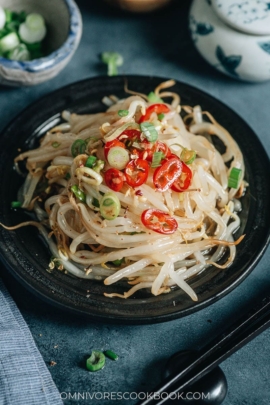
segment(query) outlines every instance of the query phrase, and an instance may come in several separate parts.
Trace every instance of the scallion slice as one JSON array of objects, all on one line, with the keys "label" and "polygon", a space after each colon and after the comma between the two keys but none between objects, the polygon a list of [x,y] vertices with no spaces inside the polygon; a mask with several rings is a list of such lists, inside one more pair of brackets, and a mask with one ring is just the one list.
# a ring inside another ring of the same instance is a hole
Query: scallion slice
[{"label": "scallion slice", "polygon": [[164,101],[153,92],[150,92],[147,97],[149,102],[152,103],[164,103]]},{"label": "scallion slice", "polygon": [[93,168],[93,167],[95,164],[97,160],[97,157],[92,155],[88,157],[85,163],[85,166],[89,168]]},{"label": "scallion slice", "polygon": [[11,203],[11,207],[14,208],[20,208],[22,205],[22,203],[18,201],[12,201]]},{"label": "scallion slice", "polygon": [[114,76],[118,74],[118,69],[116,68],[122,65],[123,65],[123,58],[119,53],[113,52],[105,52],[101,54],[102,63],[103,62],[108,65],[108,76]]},{"label": "scallion slice", "polygon": [[71,152],[73,157],[75,157],[81,154],[85,153],[86,148],[86,144],[84,140],[80,139],[76,139],[78,140],[74,141],[71,147]]},{"label": "scallion slice", "polygon": [[34,13],[30,13],[26,18],[25,22],[20,24],[19,30],[19,34],[21,38],[25,43],[30,44],[42,41],[45,37],[46,33],[46,27],[44,19],[40,14]]},{"label": "scallion slice", "polygon": [[233,188],[237,189],[239,187],[239,183],[241,178],[242,172],[242,170],[234,167],[231,170],[228,180],[228,186],[229,188]]},{"label": "scallion slice", "polygon": [[144,135],[150,143],[151,142],[155,142],[158,138],[158,133],[154,125],[148,122],[144,122],[140,124],[140,128]]},{"label": "scallion slice", "polygon": [[3,8],[1,6],[0,8],[0,29],[3,29],[5,25],[6,21],[6,14]]},{"label": "scallion slice", "polygon": [[31,59],[31,56],[29,51],[26,46],[27,45],[20,43],[17,47],[12,50],[8,52],[7,57],[8,59],[13,60],[23,61],[27,61]]},{"label": "scallion slice", "polygon": [[0,50],[2,54],[6,52],[12,51],[14,49],[20,44],[20,41],[18,35],[14,32],[11,33],[3,37],[0,41]]},{"label": "scallion slice", "polygon": [[196,157],[196,152],[194,150],[190,150],[186,148],[184,148],[181,153],[180,158],[184,163],[189,164],[193,163]]},{"label": "scallion slice", "polygon": [[161,164],[161,160],[164,159],[164,155],[163,152],[154,152],[153,154],[151,167],[154,168],[159,167]]},{"label": "scallion slice", "polygon": [[129,110],[120,110],[119,109],[118,114],[120,117],[124,117],[128,115],[129,114]]},{"label": "scallion slice", "polygon": [[119,170],[121,170],[125,168],[129,161],[129,154],[127,150],[121,147],[116,146],[111,148],[110,148],[107,156],[108,164],[109,162],[110,166]]},{"label": "scallion slice", "polygon": [[71,188],[71,190],[74,194],[81,202],[86,203],[86,196],[84,192],[80,189],[79,188],[77,185],[73,185]]},{"label": "scallion slice", "polygon": [[165,116],[165,114],[164,113],[160,113],[159,115],[158,113],[158,120],[161,121],[162,121]]},{"label": "scallion slice", "polygon": [[116,361],[120,358],[119,357],[117,354],[110,350],[106,350],[104,353],[104,355],[114,361]]},{"label": "scallion slice", "polygon": [[91,355],[86,361],[86,367],[89,371],[94,372],[99,370],[103,368],[105,364],[105,356],[102,352],[98,351],[92,351]]},{"label": "scallion slice", "polygon": [[112,192],[107,192],[109,193],[105,193],[100,202],[100,213],[103,218],[108,220],[112,220],[118,217],[118,216],[120,212],[121,205],[119,200],[117,196]]}]

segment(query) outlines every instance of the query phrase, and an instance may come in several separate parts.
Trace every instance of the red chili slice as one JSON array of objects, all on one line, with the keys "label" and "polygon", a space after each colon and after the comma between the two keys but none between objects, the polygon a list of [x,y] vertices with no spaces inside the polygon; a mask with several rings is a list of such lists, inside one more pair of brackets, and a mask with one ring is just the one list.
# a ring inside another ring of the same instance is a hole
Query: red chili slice
[{"label": "red chili slice", "polygon": [[125,144],[124,143],[119,141],[118,139],[114,139],[114,140],[107,142],[104,147],[104,153],[106,160],[109,152],[109,150],[113,147],[117,147],[115,146],[125,148]]},{"label": "red chili slice", "polygon": [[176,220],[168,214],[160,210],[154,209],[148,209],[143,212],[141,216],[141,220],[142,222],[145,227],[154,231],[161,234],[172,234],[177,230],[178,226],[178,224]]},{"label": "red chili slice", "polygon": [[162,165],[155,170],[153,177],[154,186],[155,186],[157,190],[163,192],[169,189],[175,181],[176,179],[180,177],[182,170],[182,163],[180,159],[175,155],[172,154]]},{"label": "red chili slice", "polygon": [[139,159],[132,160],[129,162],[125,169],[125,173],[126,179],[127,184],[134,188],[140,186],[145,183],[148,177],[149,171],[149,166],[147,162],[145,160],[138,158]]},{"label": "red chili slice", "polygon": [[[133,129],[127,129],[123,131],[117,139],[123,142],[127,139],[134,141],[140,138],[141,132],[139,130]],[[129,138],[127,138],[124,136],[122,135],[125,135]]]},{"label": "red chili slice", "polygon": [[139,123],[141,123],[149,120],[153,112],[154,113],[159,114],[171,112],[168,106],[164,104],[153,104],[146,109],[146,114],[140,117]]},{"label": "red chili slice", "polygon": [[105,172],[104,177],[105,182],[108,187],[115,191],[119,191],[122,189],[124,182],[124,176],[122,172],[117,169],[113,168],[110,168]]},{"label": "red chili slice", "polygon": [[182,172],[180,175],[171,186],[171,189],[174,191],[178,192],[182,192],[188,189],[191,183],[192,177],[192,172],[190,168],[183,162],[182,163]]}]

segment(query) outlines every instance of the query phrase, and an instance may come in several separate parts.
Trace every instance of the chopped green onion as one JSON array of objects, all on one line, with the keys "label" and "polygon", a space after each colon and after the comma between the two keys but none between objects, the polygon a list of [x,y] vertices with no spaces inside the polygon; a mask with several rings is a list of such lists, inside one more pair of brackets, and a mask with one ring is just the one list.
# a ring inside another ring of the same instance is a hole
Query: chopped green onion
[{"label": "chopped green onion", "polygon": [[147,97],[149,102],[152,103],[163,103],[164,101],[158,96],[153,92],[150,92]]},{"label": "chopped green onion", "polygon": [[100,213],[103,218],[108,220],[112,220],[118,217],[118,216],[120,212],[121,205],[119,200],[117,196],[112,192],[107,192],[109,193],[105,193],[100,202]]},{"label": "chopped green onion", "polygon": [[165,114],[164,113],[160,113],[159,115],[158,113],[158,120],[161,121],[162,121],[165,116]]},{"label": "chopped green onion", "polygon": [[122,65],[123,65],[123,58],[119,53],[113,52],[103,52],[101,55],[102,62],[103,62],[108,65],[108,76],[114,76],[118,74],[118,69],[116,68]]},{"label": "chopped green onion", "polygon": [[57,142],[53,142],[52,145],[53,148],[58,148],[60,145],[61,144]]},{"label": "chopped green onion", "polygon": [[73,185],[71,188],[71,190],[74,194],[81,202],[86,203],[86,196],[84,192],[80,189],[79,189],[77,185]]},{"label": "chopped green onion", "polygon": [[116,147],[111,147],[109,150],[107,158],[108,162],[112,167],[117,169],[120,170],[124,169],[129,161],[129,154],[127,150],[121,147],[115,146]]},{"label": "chopped green onion", "polygon": [[30,13],[26,18],[25,22],[20,24],[19,30],[19,34],[21,38],[25,43],[30,44],[42,41],[44,38],[46,34],[46,28],[44,19],[40,14],[34,13]]},{"label": "chopped green onion", "polygon": [[239,182],[241,178],[242,172],[242,170],[237,168],[233,167],[230,173],[228,180],[228,186],[229,188],[233,188],[237,189],[239,186]]},{"label": "chopped green onion", "polygon": [[158,138],[158,133],[156,130],[154,125],[148,122],[144,122],[140,124],[140,128],[143,133],[149,142],[155,142]]},{"label": "chopped green onion", "polygon": [[99,208],[100,207],[99,200],[94,197],[92,201],[92,203],[94,207]]},{"label": "chopped green onion", "polygon": [[95,172],[100,173],[100,171],[104,168],[105,162],[101,160],[97,160],[97,161],[94,167],[93,168],[93,169]]},{"label": "chopped green onion", "polygon": [[97,158],[97,157],[92,155],[88,157],[85,163],[85,166],[89,168],[94,168],[92,167],[96,164]]},{"label": "chopped green onion", "polygon": [[4,10],[5,16],[5,23],[7,24],[11,22],[13,18],[13,12],[11,10],[7,9]]},{"label": "chopped green onion", "polygon": [[120,117],[124,117],[128,115],[129,114],[129,110],[120,110],[119,109],[118,114]]},{"label": "chopped green onion", "polygon": [[14,208],[20,208],[22,205],[22,203],[18,201],[12,201],[11,203],[11,207]]},{"label": "chopped green onion", "polygon": [[184,148],[181,153],[180,158],[184,163],[189,164],[193,163],[196,157],[196,152],[193,150],[191,150]]},{"label": "chopped green onion", "polygon": [[116,361],[120,358],[119,357],[117,354],[110,350],[106,350],[104,353],[104,355],[114,361]]},{"label": "chopped green onion", "polygon": [[8,59],[13,60],[23,61],[27,61],[31,59],[31,56],[29,51],[26,46],[27,45],[20,43],[17,47],[12,50],[8,52],[7,57]]},{"label": "chopped green onion", "polygon": [[17,47],[20,43],[20,41],[18,35],[14,32],[12,32],[5,36],[0,40],[0,51],[2,54],[6,52],[10,51]]},{"label": "chopped green onion", "polygon": [[163,152],[154,152],[153,154],[151,167],[154,168],[159,167],[161,164],[161,160],[164,159],[165,156],[164,156]]},{"label": "chopped green onion", "polygon": [[75,157],[79,155],[80,154],[84,154],[86,149],[86,145],[84,140],[80,139],[78,139],[72,144],[71,148],[71,152],[73,157]]},{"label": "chopped green onion", "polygon": [[125,261],[125,259],[123,258],[121,259],[115,260],[111,262],[112,264],[118,267],[122,265]]},{"label": "chopped green onion", "polygon": [[71,177],[70,173],[66,173],[65,178],[67,180],[69,180]]},{"label": "chopped green onion", "polygon": [[86,367],[89,371],[94,372],[99,370],[103,368],[105,364],[105,356],[102,352],[98,351],[92,351],[91,355],[86,361]]}]

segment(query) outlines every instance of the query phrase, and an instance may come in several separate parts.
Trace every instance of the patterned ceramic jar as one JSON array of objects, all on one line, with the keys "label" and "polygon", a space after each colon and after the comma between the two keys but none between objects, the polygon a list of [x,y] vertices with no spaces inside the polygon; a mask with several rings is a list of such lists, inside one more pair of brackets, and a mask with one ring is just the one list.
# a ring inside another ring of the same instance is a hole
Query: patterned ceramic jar
[{"label": "patterned ceramic jar", "polygon": [[253,82],[264,81],[270,79],[270,0],[194,0],[190,10],[190,29],[193,41],[196,47],[201,54],[213,67],[230,76],[238,79]]}]

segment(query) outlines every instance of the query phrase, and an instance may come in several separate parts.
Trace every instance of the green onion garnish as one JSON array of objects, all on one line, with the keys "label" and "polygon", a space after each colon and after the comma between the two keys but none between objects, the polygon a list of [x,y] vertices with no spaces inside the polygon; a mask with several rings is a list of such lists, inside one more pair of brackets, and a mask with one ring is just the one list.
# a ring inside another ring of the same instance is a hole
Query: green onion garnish
[{"label": "green onion garnish", "polygon": [[60,145],[61,144],[57,142],[53,142],[52,145],[53,148],[58,148]]},{"label": "green onion garnish", "polygon": [[125,259],[123,258],[121,259],[120,259],[112,261],[112,264],[118,267],[122,265],[124,263]]},{"label": "green onion garnish", "polygon": [[7,35],[3,37],[0,41],[0,51],[3,55],[3,53],[11,51],[17,47],[20,43],[20,41],[18,35],[14,32],[12,32]]},{"label": "green onion garnish", "polygon": [[158,133],[156,130],[154,125],[148,122],[144,122],[140,124],[140,128],[143,133],[149,142],[155,142],[158,138]]},{"label": "green onion garnish", "polygon": [[231,170],[228,180],[228,186],[229,188],[233,188],[237,189],[239,186],[239,182],[241,178],[242,172],[242,170],[234,167]]},{"label": "green onion garnish", "polygon": [[149,102],[152,103],[164,103],[164,101],[153,92],[150,92],[147,97]]},{"label": "green onion garnish", "polygon": [[116,169],[121,170],[125,168],[128,163],[130,159],[129,154],[127,150],[121,147],[116,146],[110,148],[108,153],[107,158],[109,165]]},{"label": "green onion garnish", "polygon": [[120,358],[119,357],[117,354],[110,350],[106,350],[104,353],[104,355],[114,361],[116,361]]},{"label": "green onion garnish", "polygon": [[70,173],[66,173],[65,178],[67,180],[69,180],[71,177]]},{"label": "green onion garnish", "polygon": [[184,163],[189,164],[193,163],[196,157],[196,152],[193,150],[191,150],[184,148],[181,153],[180,158]]},{"label": "green onion garnish", "polygon": [[84,192],[80,189],[79,189],[77,185],[73,185],[71,188],[71,190],[74,194],[81,202],[86,203],[86,196]]},{"label": "green onion garnish", "polygon": [[86,361],[86,367],[89,371],[94,372],[99,370],[103,368],[105,364],[105,356],[102,352],[98,351],[92,351],[91,355]]},{"label": "green onion garnish", "polygon": [[21,40],[28,44],[29,43],[30,44],[42,41],[45,37],[46,33],[46,27],[44,19],[40,14],[34,13],[30,13],[32,14],[27,15],[25,22],[21,23],[19,27],[19,33]]},{"label": "green onion garnish", "polygon": [[120,117],[124,117],[128,115],[129,114],[129,110],[120,110],[119,109],[118,114]]},{"label": "green onion garnish", "polygon": [[14,208],[20,208],[22,205],[22,203],[18,201],[12,201],[11,203],[11,207]]},{"label": "green onion garnish", "polygon": [[75,157],[81,154],[85,153],[86,148],[86,144],[84,140],[80,139],[78,139],[72,144],[71,148],[71,152],[73,157]]},{"label": "green onion garnish", "polygon": [[116,68],[122,65],[123,65],[123,58],[119,53],[113,52],[103,52],[101,55],[102,62],[103,62],[108,65],[108,76],[114,76],[118,74],[118,69]]},{"label": "green onion garnish", "polygon": [[154,152],[153,154],[151,167],[154,168],[159,167],[161,164],[161,160],[164,159],[164,155],[163,152]]},{"label": "green onion garnish", "polygon": [[99,200],[94,197],[92,201],[92,205],[97,208],[99,208],[100,207]]},{"label": "green onion garnish", "polygon": [[159,115],[158,113],[158,120],[161,121],[162,121],[165,116],[165,114],[164,113],[160,113]]},{"label": "green onion garnish", "polygon": [[90,155],[87,159],[85,163],[85,166],[89,168],[93,168],[93,167],[95,164],[97,160],[97,157],[96,156]]},{"label": "green onion garnish", "polygon": [[120,202],[117,196],[112,192],[107,192],[109,193],[105,193],[100,202],[100,213],[103,218],[108,220],[112,220],[119,216],[121,206]]}]

